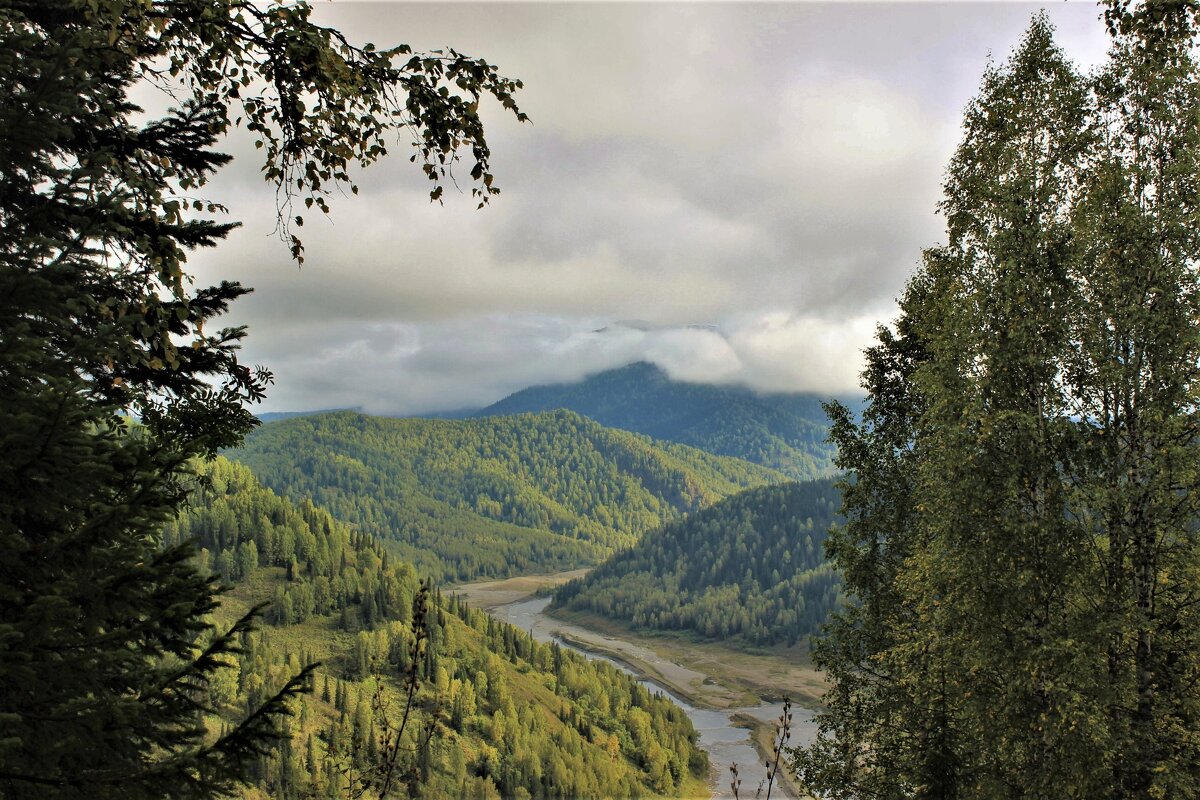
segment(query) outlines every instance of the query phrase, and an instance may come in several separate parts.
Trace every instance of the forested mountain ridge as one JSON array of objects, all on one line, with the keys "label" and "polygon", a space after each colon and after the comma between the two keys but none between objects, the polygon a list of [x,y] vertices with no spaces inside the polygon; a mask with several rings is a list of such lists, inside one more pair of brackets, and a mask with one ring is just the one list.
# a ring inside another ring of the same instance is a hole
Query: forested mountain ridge
[{"label": "forested mountain ridge", "polygon": [[[414,567],[389,556],[376,540],[354,531],[311,503],[294,504],[262,487],[246,467],[219,459],[204,466],[189,508],[165,529],[167,544],[194,537],[200,547],[201,567],[216,571],[232,587],[217,614],[233,619],[254,603],[269,601],[263,632],[245,636],[236,665],[218,670],[205,692],[215,730],[244,715],[304,664],[322,662],[312,678],[313,693],[293,701],[297,712],[282,728],[283,740],[253,766],[251,797],[289,798],[374,796],[386,765],[381,741],[386,729],[397,730],[404,706],[402,679],[412,667],[420,687],[391,773],[394,787],[414,797],[495,798],[674,796],[699,787],[708,767],[691,724],[680,709],[608,665],[592,663],[572,652],[534,642],[528,635],[436,591],[425,593],[425,611],[415,618],[422,592]],[[421,629],[427,639],[413,661],[413,642]]]},{"label": "forested mountain ridge", "polygon": [[745,387],[695,384],[671,380],[663,370],[652,363],[638,362],[621,368],[602,372],[577,383],[536,386],[521,390],[475,413],[481,417],[566,408],[589,417],[606,426],[645,434],[654,438],[693,446],[716,454],[732,456],[775,469],[801,481],[831,474],[834,448],[826,442],[829,424],[822,406],[823,398],[813,394],[787,393],[759,394]]},{"label": "forested mountain ridge", "polygon": [[355,411],[359,409],[335,408],[325,408],[327,409],[312,410],[265,412],[259,413],[255,415],[259,422],[264,424],[267,423],[297,417],[308,416],[345,410]]},{"label": "forested mountain ridge", "polygon": [[551,607],[596,613],[643,628],[663,630],[687,630],[706,638],[739,638],[755,644],[793,643],[815,632],[839,601],[838,575],[825,561],[823,543],[840,505],[840,495],[832,478],[751,489],[726,499],[683,520],[674,521],[644,536],[637,544],[613,557],[584,577],[562,585],[555,594]]},{"label": "forested mountain ridge", "polygon": [[780,473],[746,462],[605,427],[573,412],[561,411],[471,420],[390,419],[340,412],[287,419],[261,426],[229,456],[248,465],[264,484],[296,500],[307,497],[365,533],[390,541],[402,556],[433,574],[456,580],[533,571],[553,571],[597,563],[616,548],[632,544],[642,533],[743,489],[786,480]]}]

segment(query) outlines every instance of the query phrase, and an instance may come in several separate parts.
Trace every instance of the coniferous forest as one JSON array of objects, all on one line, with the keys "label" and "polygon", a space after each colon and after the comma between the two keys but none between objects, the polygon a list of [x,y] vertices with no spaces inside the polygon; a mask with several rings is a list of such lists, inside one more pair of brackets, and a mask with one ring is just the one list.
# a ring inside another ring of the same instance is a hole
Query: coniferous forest
[{"label": "coniferous forest", "polygon": [[[298,671],[318,664],[305,674],[308,690],[277,731],[283,738],[250,766],[251,783],[265,798],[354,797],[365,791],[382,794],[387,781],[401,795],[436,797],[631,797],[645,794],[673,796],[703,780],[708,766],[690,722],[677,707],[608,665],[593,663],[556,645],[545,645],[426,584],[413,567],[395,558],[374,538],[352,530],[312,503],[293,504],[262,487],[247,468],[219,458],[200,469],[187,512],[166,528],[166,545],[192,540],[200,547],[199,564],[231,586],[217,615],[226,618],[255,603],[268,602],[263,629],[243,636],[237,660],[215,673],[206,690],[212,726],[228,725],[257,707]],[[384,736],[406,718],[396,752],[388,752]],[[409,680],[416,688],[410,714],[404,697]]]},{"label": "coniferous forest", "polygon": [[569,582],[556,591],[552,607],[591,612],[626,621],[640,629],[685,630],[709,639],[740,639],[753,644],[793,644],[817,632],[839,601],[839,581],[823,555],[826,534],[835,521],[841,498],[831,479],[804,483],[791,483],[748,490],[644,535],[636,545],[613,556],[583,578]]}]

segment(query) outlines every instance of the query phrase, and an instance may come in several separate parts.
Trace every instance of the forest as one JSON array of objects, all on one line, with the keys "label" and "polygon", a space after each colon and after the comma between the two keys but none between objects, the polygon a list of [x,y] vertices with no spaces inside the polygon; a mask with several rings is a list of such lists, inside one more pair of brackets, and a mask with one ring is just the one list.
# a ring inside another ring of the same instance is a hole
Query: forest
[{"label": "forest", "polygon": [[567,410],[471,420],[386,419],[342,411],[263,424],[228,456],[248,465],[264,484],[298,502],[307,497],[365,533],[387,540],[402,556],[435,577],[457,580],[569,569],[597,563],[617,548],[631,544],[644,532],[747,487],[784,481],[782,474],[743,461],[608,428]]},{"label": "forest", "polygon": [[[225,620],[256,602],[269,602],[262,631],[244,633],[236,660],[216,671],[207,688],[207,705],[215,711],[209,725],[230,725],[304,668],[310,692],[296,700],[277,732],[283,738],[257,759],[249,772],[251,785],[265,798],[377,797],[388,769],[395,787],[414,797],[499,798],[677,796],[704,780],[708,765],[688,718],[667,699],[653,695],[624,673],[553,645],[545,645],[423,582],[412,566],[390,556],[378,540],[353,530],[310,502],[295,505],[262,486],[246,467],[218,458],[200,468],[187,510],[166,528],[166,542],[195,541],[202,569],[213,569],[231,587],[216,615]],[[418,686],[395,761],[389,764],[386,738],[403,712],[405,682],[410,674]]]},{"label": "forest", "polygon": [[614,556],[582,578],[575,579],[556,590],[551,607],[593,613],[625,621],[642,630],[686,630],[706,639],[739,640],[755,645],[791,644],[816,633],[839,602],[839,579],[825,560],[824,545],[829,528],[838,521],[840,495],[832,478],[804,483],[790,483],[744,491],[687,517],[645,534],[638,543]]}]

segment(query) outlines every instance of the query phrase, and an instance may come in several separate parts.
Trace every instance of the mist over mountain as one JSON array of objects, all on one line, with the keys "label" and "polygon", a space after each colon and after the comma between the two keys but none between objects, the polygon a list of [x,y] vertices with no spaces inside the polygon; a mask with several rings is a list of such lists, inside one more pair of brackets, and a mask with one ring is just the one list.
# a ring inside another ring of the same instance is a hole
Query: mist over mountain
[{"label": "mist over mountain", "polygon": [[536,386],[521,390],[476,413],[478,417],[567,409],[588,417],[605,426],[642,433],[656,439],[689,445],[715,454],[736,457],[777,470],[796,479],[804,480],[832,475],[834,448],[826,441],[829,423],[821,404],[831,398],[809,393],[758,393],[746,387],[689,383],[671,379],[664,370],[652,363],[637,362],[621,368],[598,373],[579,382]]},{"label": "mist over mountain", "polygon": [[343,408],[335,409],[331,408],[329,409],[305,410],[262,412],[255,415],[260,423],[267,423],[287,419],[329,413],[336,411],[361,411],[357,408]]}]

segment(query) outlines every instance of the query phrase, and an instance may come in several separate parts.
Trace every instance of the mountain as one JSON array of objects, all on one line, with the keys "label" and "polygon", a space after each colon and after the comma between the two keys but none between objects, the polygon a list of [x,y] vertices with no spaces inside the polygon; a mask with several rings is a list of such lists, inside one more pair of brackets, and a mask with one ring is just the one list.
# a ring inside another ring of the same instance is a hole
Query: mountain
[{"label": "mountain", "polygon": [[551,608],[595,613],[645,629],[689,631],[704,638],[741,639],[754,644],[792,643],[815,632],[838,602],[839,582],[836,574],[824,560],[823,542],[840,506],[840,495],[830,478],[751,489],[728,498],[709,508],[649,533],[630,549],[622,551],[584,577],[562,585],[555,594]]},{"label": "mountain", "polygon": [[289,411],[265,412],[255,415],[260,423],[268,423],[284,419],[328,413],[341,410],[358,410],[356,409],[320,409],[322,410],[302,411]]},{"label": "mountain", "polygon": [[[377,540],[356,531],[307,501],[296,505],[261,486],[246,467],[219,459],[204,466],[188,508],[164,530],[167,545],[189,538],[198,542],[200,565],[230,586],[215,614],[218,627],[226,627],[254,605],[267,601],[262,631],[242,636],[239,652],[190,698],[214,711],[208,725],[215,733],[242,717],[304,666],[320,662],[309,678],[313,691],[292,701],[295,715],[283,721],[279,741],[251,767],[254,784],[244,796],[253,799],[379,796],[368,784],[388,773],[393,779],[392,796],[443,798],[695,796],[703,791],[708,759],[697,747],[698,735],[681,709],[615,668],[552,645],[538,644],[527,634],[435,590],[423,590],[414,567],[390,557]],[[401,717],[408,720],[391,768],[380,743],[384,732],[397,730]],[[405,678],[417,684],[410,714],[405,713]],[[424,643],[412,658],[414,642],[422,632]]]},{"label": "mountain", "polygon": [[398,554],[430,573],[453,580],[568,569],[595,563],[667,521],[708,506],[747,487],[782,482],[785,476],[760,466],[673,443],[655,442],[639,434],[609,429],[571,411],[466,420],[392,419],[340,412],[281,420],[258,427],[230,457],[247,464],[265,485],[296,500],[307,497],[365,533],[387,541]]},{"label": "mountain", "polygon": [[784,393],[760,394],[744,387],[695,384],[671,380],[657,365],[640,362],[597,374],[577,383],[539,386],[523,389],[476,413],[481,417],[566,408],[588,417],[605,426],[642,433],[657,439],[689,445],[712,453],[736,457],[775,469],[797,480],[831,475],[834,450],[826,441],[829,422],[820,404],[827,398],[812,394]]}]

